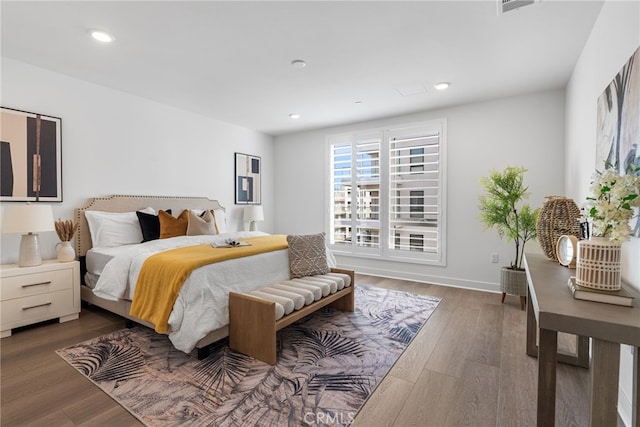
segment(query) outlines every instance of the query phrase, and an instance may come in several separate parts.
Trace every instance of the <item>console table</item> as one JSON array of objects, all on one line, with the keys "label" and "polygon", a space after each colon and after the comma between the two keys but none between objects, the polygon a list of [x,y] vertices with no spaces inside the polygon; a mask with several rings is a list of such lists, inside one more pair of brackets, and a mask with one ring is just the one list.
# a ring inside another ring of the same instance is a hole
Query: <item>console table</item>
[{"label": "console table", "polygon": [[[526,253],[525,264],[528,282],[527,317],[527,354],[538,357],[537,426],[553,426],[555,421],[556,381],[556,363],[561,362],[588,367],[588,338],[592,338],[591,378],[592,382],[590,426],[615,426],[617,422],[617,411],[620,353],[620,344],[634,345],[633,414],[632,426],[639,427],[638,410],[640,403],[638,388],[640,381],[640,359],[638,355],[640,344],[640,299],[637,294],[632,308],[596,302],[575,300],[568,289],[567,282],[570,276],[575,275],[575,271],[550,260],[541,254]],[[557,341],[558,331],[577,335],[577,355],[558,354]],[[536,332],[538,332],[539,348],[536,344]]]}]

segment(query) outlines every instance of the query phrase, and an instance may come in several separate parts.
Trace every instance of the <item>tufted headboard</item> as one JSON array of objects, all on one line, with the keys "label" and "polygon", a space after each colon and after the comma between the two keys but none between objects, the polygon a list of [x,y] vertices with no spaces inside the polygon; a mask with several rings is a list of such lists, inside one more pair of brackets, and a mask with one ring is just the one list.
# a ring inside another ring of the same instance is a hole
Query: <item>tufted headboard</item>
[{"label": "tufted headboard", "polygon": [[152,196],[113,195],[106,197],[90,199],[87,204],[75,210],[75,220],[78,225],[75,239],[76,252],[78,256],[84,257],[87,251],[92,248],[92,243],[87,221],[85,217],[84,212],[89,210],[111,212],[129,212],[151,207],[155,209],[156,211],[170,209],[174,212],[180,213],[184,209],[202,209],[206,210],[215,209],[224,209],[217,200],[210,199],[205,197],[186,197]]}]

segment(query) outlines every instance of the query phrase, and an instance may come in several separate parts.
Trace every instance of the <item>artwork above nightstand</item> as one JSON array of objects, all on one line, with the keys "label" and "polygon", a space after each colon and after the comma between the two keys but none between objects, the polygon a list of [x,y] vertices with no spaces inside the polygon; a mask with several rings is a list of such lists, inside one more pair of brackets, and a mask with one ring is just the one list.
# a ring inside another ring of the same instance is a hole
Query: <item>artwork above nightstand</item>
[{"label": "artwork above nightstand", "polygon": [[11,336],[13,328],[24,326],[56,318],[61,322],[77,319],[81,310],[80,303],[80,269],[78,261],[61,263],[56,260],[47,260],[40,265],[32,267],[19,267],[15,265],[0,265],[0,338]]}]

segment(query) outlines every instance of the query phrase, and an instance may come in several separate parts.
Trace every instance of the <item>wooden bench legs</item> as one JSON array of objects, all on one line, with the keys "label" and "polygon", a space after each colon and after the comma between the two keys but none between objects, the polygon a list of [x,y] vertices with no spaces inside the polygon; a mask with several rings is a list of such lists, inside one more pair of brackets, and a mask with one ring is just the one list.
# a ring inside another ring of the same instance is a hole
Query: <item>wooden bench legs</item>
[{"label": "wooden bench legs", "polygon": [[230,292],[229,297],[229,344],[231,349],[273,365],[276,363],[276,332],[311,313],[327,305],[342,311],[354,311],[354,288],[355,284],[352,276],[352,282],[350,286],[327,296],[275,321],[275,303],[250,295]]},{"label": "wooden bench legs", "polygon": [[276,363],[276,338],[275,303],[267,301],[245,294],[239,294],[231,292],[229,296],[229,314],[230,318],[229,329],[229,344],[231,349],[263,361],[272,365]]}]

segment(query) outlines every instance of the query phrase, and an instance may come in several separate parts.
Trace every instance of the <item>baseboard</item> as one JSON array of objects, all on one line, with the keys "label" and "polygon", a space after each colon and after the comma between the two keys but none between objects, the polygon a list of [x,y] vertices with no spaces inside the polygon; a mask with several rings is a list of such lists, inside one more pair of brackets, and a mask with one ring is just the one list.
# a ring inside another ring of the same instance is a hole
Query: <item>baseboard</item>
[{"label": "baseboard", "polygon": [[624,426],[629,427],[633,425],[633,415],[634,410],[633,403],[635,398],[634,394],[634,378],[636,378],[636,360],[635,347],[627,345],[620,345],[620,378],[618,390],[618,412],[619,418]]},{"label": "baseboard", "polygon": [[427,275],[384,269],[378,269],[370,267],[365,267],[341,262],[340,267],[353,270],[357,273],[400,280],[405,280],[452,287],[498,293],[500,292],[500,287],[499,283],[494,283],[452,278],[448,277]]},{"label": "baseboard", "polygon": [[626,427],[632,427],[632,412],[631,397],[627,396],[626,391],[623,387],[619,386],[618,391],[618,416],[622,423]]}]

